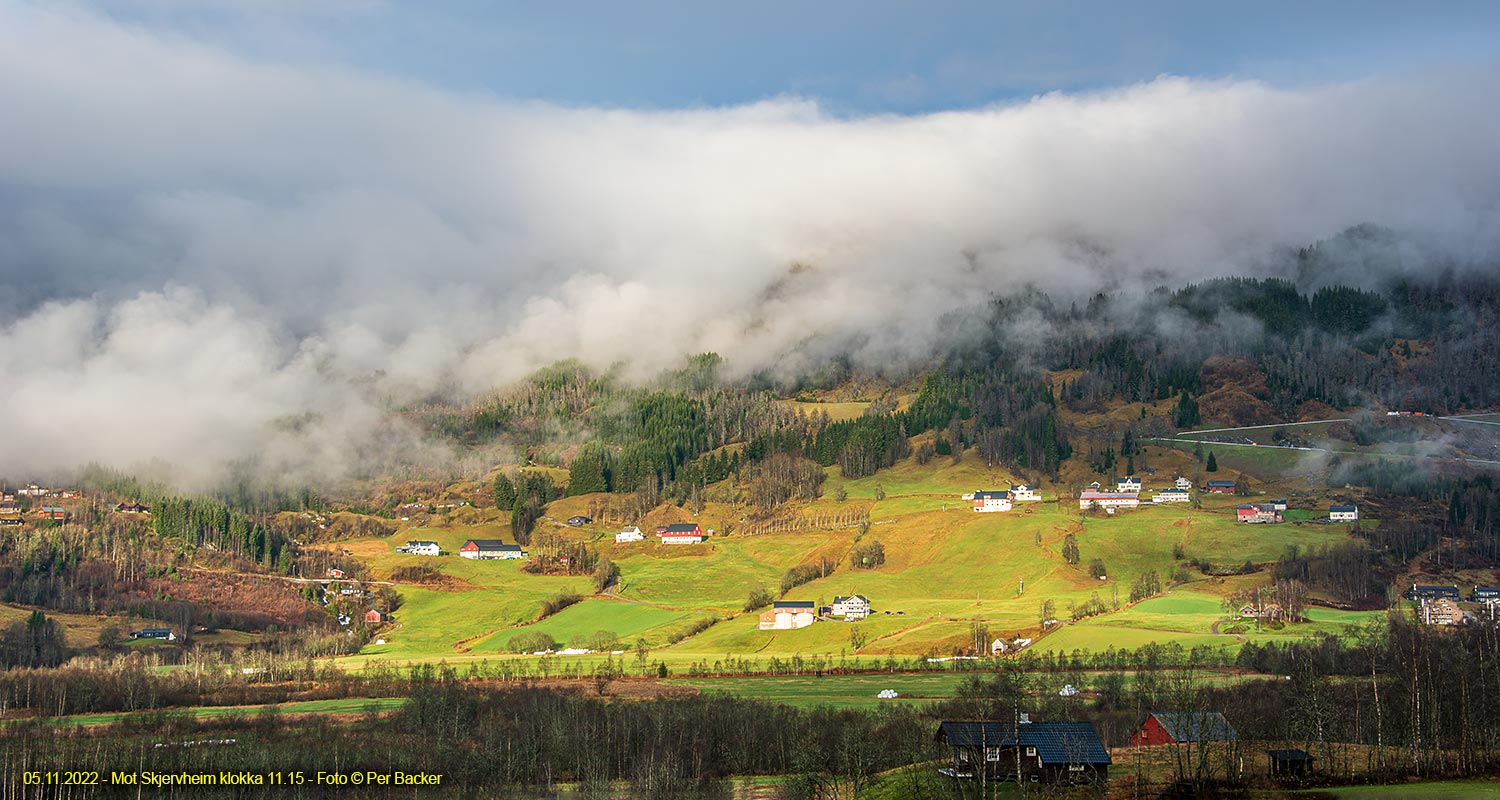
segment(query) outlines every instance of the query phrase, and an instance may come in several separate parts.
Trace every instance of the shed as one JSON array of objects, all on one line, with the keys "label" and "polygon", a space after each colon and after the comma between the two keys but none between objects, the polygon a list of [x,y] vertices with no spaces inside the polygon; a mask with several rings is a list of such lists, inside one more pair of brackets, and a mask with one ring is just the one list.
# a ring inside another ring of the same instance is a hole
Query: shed
[{"label": "shed", "polygon": [[1221,712],[1151,712],[1131,738],[1131,746],[1148,746],[1208,741],[1237,741],[1237,733]]}]

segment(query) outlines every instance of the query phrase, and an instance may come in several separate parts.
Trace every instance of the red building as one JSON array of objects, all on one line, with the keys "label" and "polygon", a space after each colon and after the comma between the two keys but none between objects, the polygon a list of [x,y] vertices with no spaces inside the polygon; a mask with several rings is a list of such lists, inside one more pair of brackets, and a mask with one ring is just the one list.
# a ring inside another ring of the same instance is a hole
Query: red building
[{"label": "red building", "polygon": [[1131,746],[1150,746],[1209,741],[1237,741],[1237,733],[1220,712],[1152,712],[1132,736],[1130,742]]},{"label": "red building", "polygon": [[375,609],[370,609],[365,615],[364,619],[367,624],[377,625],[385,621],[385,616],[383,612]]}]

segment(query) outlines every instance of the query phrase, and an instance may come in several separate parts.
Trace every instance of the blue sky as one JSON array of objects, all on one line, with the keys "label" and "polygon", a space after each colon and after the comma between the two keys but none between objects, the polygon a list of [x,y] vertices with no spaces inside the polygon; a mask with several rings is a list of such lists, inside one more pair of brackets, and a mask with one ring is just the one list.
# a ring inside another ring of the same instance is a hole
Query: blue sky
[{"label": "blue sky", "polygon": [[1006,102],[1052,91],[1076,92],[1132,84],[1166,74],[1215,79],[1258,79],[1283,87],[1459,65],[1494,64],[1500,32],[1500,2],[1268,2],[1240,4],[1189,2],[1123,3],[1115,2],[919,3],[878,0],[823,2],[597,2],[499,3],[476,0],[321,0],[99,0],[94,4],[119,21],[180,32],[256,59],[340,64],[446,88],[568,105],[661,108],[733,105],[786,95],[813,98],[835,113],[914,113]]}]

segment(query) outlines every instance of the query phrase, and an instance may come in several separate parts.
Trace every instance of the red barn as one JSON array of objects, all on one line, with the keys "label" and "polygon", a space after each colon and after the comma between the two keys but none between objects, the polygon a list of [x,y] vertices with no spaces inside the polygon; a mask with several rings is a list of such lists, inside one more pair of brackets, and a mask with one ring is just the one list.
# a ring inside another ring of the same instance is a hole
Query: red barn
[{"label": "red barn", "polygon": [[367,624],[377,625],[385,621],[385,614],[377,609],[370,609],[365,615],[364,619]]},{"label": "red barn", "polygon": [[1237,741],[1237,733],[1220,712],[1152,712],[1132,736],[1130,742],[1131,746],[1149,746],[1208,741]]}]

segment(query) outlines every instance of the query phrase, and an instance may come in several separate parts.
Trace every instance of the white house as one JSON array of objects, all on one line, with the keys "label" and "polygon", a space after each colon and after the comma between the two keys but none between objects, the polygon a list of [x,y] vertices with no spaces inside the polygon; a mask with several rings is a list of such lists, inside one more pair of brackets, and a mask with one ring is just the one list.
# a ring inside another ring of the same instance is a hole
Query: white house
[{"label": "white house", "polygon": [[1351,504],[1349,505],[1334,505],[1330,507],[1329,516],[1330,521],[1356,521],[1359,519],[1358,510],[1356,505]]},{"label": "white house", "polygon": [[1116,492],[1125,493],[1133,492],[1138,493],[1142,491],[1143,485],[1141,480],[1135,476],[1129,476],[1117,479]]},{"label": "white house", "polygon": [[1194,487],[1192,483],[1187,477],[1180,476],[1175,479],[1175,488],[1182,490],[1190,490]]},{"label": "white house", "polygon": [[849,621],[863,619],[870,614],[870,601],[866,597],[857,594],[850,596],[836,596],[831,606],[831,616],[842,617]]},{"label": "white house", "polygon": [[413,540],[406,542],[404,549],[405,552],[418,555],[431,556],[439,556],[441,551],[437,542],[431,541]]},{"label": "white house", "polygon": [[1079,493],[1079,506],[1082,511],[1097,507],[1109,510],[1120,508],[1135,508],[1139,506],[1139,497],[1137,493],[1121,492],[1106,492],[1089,489]]},{"label": "white house", "polygon": [[1010,492],[1002,490],[996,491],[975,491],[973,497],[973,510],[977,512],[1002,512],[1009,511],[1013,508]]},{"label": "white house", "polygon": [[1288,510],[1288,501],[1284,499],[1277,499],[1270,501],[1270,505],[1277,511],[1284,512]]},{"label": "white house", "polygon": [[624,528],[616,534],[615,541],[619,543],[643,541],[645,537],[642,531],[637,526],[629,526]]},{"label": "white house", "polygon": [[815,603],[811,601],[775,601],[771,609],[761,613],[758,626],[760,630],[788,630],[806,627],[816,622]]},{"label": "white house", "polygon": [[1187,489],[1170,488],[1158,490],[1152,498],[1152,503],[1185,503],[1190,502],[1190,493]]},{"label": "white house", "polygon": [[1038,500],[1035,487],[1025,484],[1011,486],[1010,491],[1012,500],[1016,502],[1032,502]]}]

